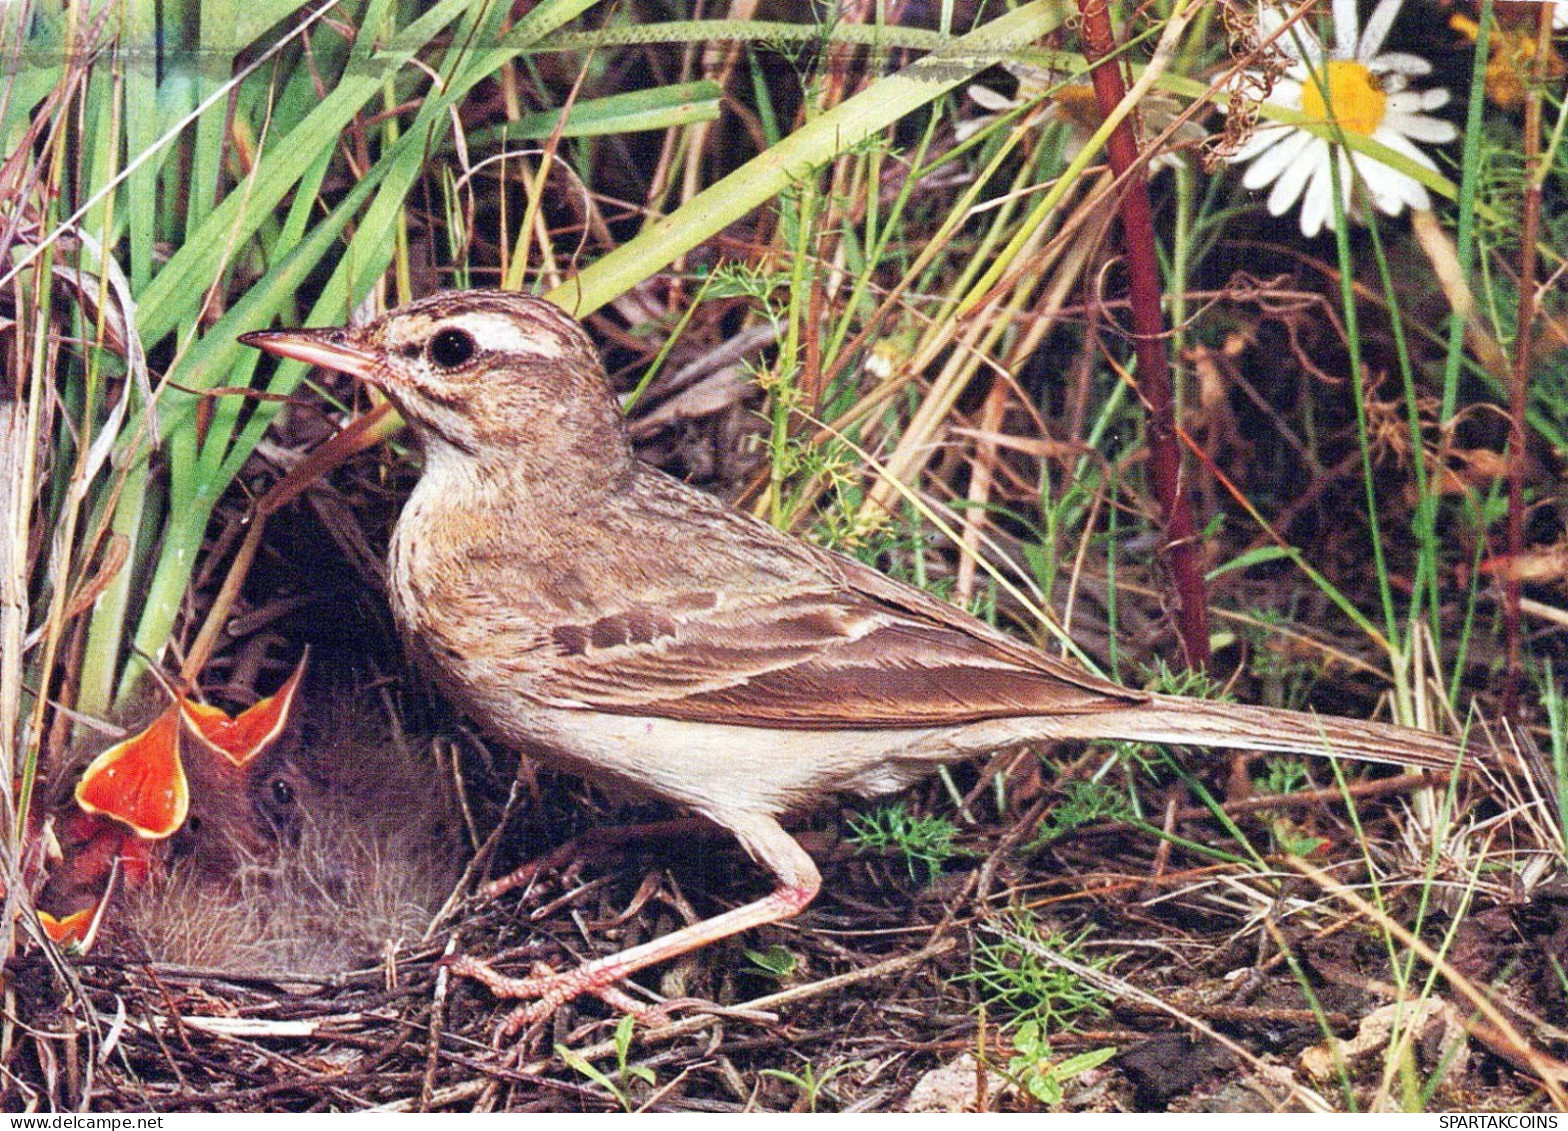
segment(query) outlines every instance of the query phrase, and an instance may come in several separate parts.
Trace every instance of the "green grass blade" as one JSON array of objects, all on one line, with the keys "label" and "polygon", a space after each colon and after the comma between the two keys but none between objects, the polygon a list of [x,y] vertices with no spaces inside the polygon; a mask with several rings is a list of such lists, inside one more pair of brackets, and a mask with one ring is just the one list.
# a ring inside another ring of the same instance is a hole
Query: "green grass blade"
[{"label": "green grass blade", "polygon": [[928,56],[883,79],[817,117],[607,255],[549,295],[551,299],[581,318],[651,275],[837,155],[857,145],[1059,26],[1065,14],[1057,0],[1032,0],[1013,11],[939,47]]}]

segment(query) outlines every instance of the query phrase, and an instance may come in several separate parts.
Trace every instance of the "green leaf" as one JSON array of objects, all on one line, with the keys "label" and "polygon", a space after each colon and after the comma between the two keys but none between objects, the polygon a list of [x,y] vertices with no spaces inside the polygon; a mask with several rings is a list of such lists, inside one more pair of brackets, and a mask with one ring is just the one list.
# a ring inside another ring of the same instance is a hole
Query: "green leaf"
[{"label": "green leaf", "polygon": [[593,1082],[598,1084],[619,1099],[620,1091],[607,1076],[578,1053],[558,1043],[554,1047],[557,1055],[570,1067]]},{"label": "green leaf", "polygon": [[324,143],[330,146],[370,99],[380,94],[384,81],[411,60],[468,7],[484,0],[442,0],[397,35],[385,49],[356,57],[313,112],[284,138],[265,141],[264,155],[247,178],[232,190],[165,265],[142,296],[137,323],[149,346],[182,324],[192,307],[192,294],[214,279],[234,248],[249,240],[318,157]]},{"label": "green leaf", "polygon": [[1075,1055],[1055,1066],[1054,1073],[1058,1079],[1068,1079],[1099,1066],[1116,1056],[1119,1050],[1115,1047],[1107,1047]]},{"label": "green leaf", "polygon": [[1206,580],[1212,580],[1235,570],[1244,569],[1267,562],[1291,558],[1291,552],[1283,547],[1270,545],[1261,547],[1244,553],[1230,560],[1217,566],[1206,574]]},{"label": "green leaf", "polygon": [[258,39],[262,34],[295,13],[307,8],[307,0],[249,0],[239,6],[233,17],[233,32],[231,48],[234,53]]},{"label": "green leaf", "polygon": [[[562,137],[590,137],[661,129],[717,119],[720,113],[722,91],[718,84],[705,80],[579,101],[574,104],[562,133]],[[516,121],[500,126],[477,130],[469,135],[469,148],[473,150],[524,140],[540,140],[553,136],[562,111],[552,110],[526,114]]]},{"label": "green leaf", "polygon": [[748,949],[744,952],[747,958],[766,975],[778,979],[785,979],[793,976],[799,965],[797,957],[780,945],[774,944],[765,951]]}]

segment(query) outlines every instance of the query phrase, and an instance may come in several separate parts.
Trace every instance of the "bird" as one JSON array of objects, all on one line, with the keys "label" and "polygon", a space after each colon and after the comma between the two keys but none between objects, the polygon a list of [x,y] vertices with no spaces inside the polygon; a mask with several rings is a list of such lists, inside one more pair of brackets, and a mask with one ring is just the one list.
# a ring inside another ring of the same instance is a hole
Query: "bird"
[{"label": "bird", "polygon": [[420,746],[395,736],[372,707],[358,703],[354,723],[291,735],[244,767],[226,788],[199,788],[200,749],[192,761],[192,815],[201,818],[174,835],[168,858],[152,882],[128,889],[113,917],[114,938],[129,953],[155,961],[222,972],[308,976],[338,973],[378,962],[390,943],[419,943],[456,884],[465,855],[459,815],[434,762]]},{"label": "bird", "polygon": [[[306,975],[338,972],[379,959],[388,942],[419,940],[455,887],[467,855],[460,814],[452,791],[425,745],[401,734],[374,698],[346,694],[354,673],[345,657],[314,665],[306,694],[290,697],[271,739],[253,755],[238,758],[188,725],[171,730],[188,787],[189,809],[179,827],[158,839],[147,839],[101,811],[85,812],[68,799],[70,782],[105,740],[89,734],[66,756],[61,783],[50,782],[58,853],[38,904],[57,924],[86,909],[96,924],[91,933],[137,959],[251,975],[275,971]],[[122,714],[133,734],[164,710],[160,687],[144,686]],[[75,935],[86,946],[89,926],[84,922]]]},{"label": "bird", "polygon": [[1463,764],[1463,749],[1450,738],[1393,725],[1178,697],[1127,688],[1028,644],[911,585],[789,534],[639,460],[599,352],[581,324],[551,302],[504,290],[436,292],[358,326],[253,331],[238,340],[272,354],[343,372],[383,392],[410,425],[422,449],[423,470],[395,525],[389,552],[389,603],[412,658],[450,702],[499,743],[577,775],[684,806],[729,833],[773,877],[773,891],[759,899],[574,969],[510,978],[465,955],[452,965],[503,997],[521,1000],[503,1027],[512,1034],[582,994],[610,994],[626,975],[736,933],[796,915],[818,895],[822,879],[811,857],[779,822],[841,793],[878,796],[899,790],[941,765],[1027,744],[1073,740],[1127,740],[1345,758],[1450,771]]}]

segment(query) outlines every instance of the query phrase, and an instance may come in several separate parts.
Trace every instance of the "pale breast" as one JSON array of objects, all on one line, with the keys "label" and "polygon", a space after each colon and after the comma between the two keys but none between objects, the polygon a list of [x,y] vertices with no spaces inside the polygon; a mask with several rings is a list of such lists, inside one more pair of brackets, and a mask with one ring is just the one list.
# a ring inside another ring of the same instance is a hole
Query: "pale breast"
[{"label": "pale breast", "polygon": [[397,625],[413,658],[451,700],[488,730],[504,730],[492,715],[509,703],[513,712],[527,710],[528,701],[535,698],[533,665],[529,661],[545,631],[538,619],[530,616],[531,604],[520,596],[530,589],[529,579],[518,577],[489,553],[499,523],[479,520],[448,505],[434,506],[417,488],[393,532],[389,553],[389,600]]}]

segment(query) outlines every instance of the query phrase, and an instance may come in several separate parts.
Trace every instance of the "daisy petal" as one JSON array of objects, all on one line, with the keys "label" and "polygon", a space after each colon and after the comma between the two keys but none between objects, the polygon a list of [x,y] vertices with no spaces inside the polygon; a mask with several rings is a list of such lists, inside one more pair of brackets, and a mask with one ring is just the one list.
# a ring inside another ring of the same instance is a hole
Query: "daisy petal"
[{"label": "daisy petal", "polygon": [[1274,8],[1267,8],[1260,11],[1257,34],[1260,44],[1272,41],[1271,48],[1297,64],[1314,67],[1321,65],[1325,50],[1304,18],[1289,23],[1295,12],[1288,13]]},{"label": "daisy petal", "polygon": [[1311,73],[1305,66],[1291,67],[1285,74],[1276,79],[1269,98],[1270,102],[1274,104],[1299,109],[1301,102],[1301,94],[1304,84],[1311,80]]},{"label": "daisy petal", "polygon": [[968,97],[983,109],[992,113],[999,113],[1009,111],[1020,103],[990,88],[977,84],[969,86],[966,90]]},{"label": "daisy petal", "polygon": [[1436,171],[1437,167],[1432,159],[1405,137],[1386,126],[1373,133],[1373,139],[1427,169]]},{"label": "daisy petal", "polygon": [[1411,76],[1425,75],[1431,72],[1432,64],[1426,59],[1420,56],[1399,52],[1389,52],[1366,61],[1367,69],[1376,75],[1390,73]]},{"label": "daisy petal", "polygon": [[1451,122],[1422,115],[1390,114],[1384,120],[1385,127],[1407,138],[1431,144],[1445,144],[1454,140],[1458,135],[1458,130]]},{"label": "daisy petal", "polygon": [[1271,215],[1283,215],[1301,197],[1303,189],[1315,170],[1324,168],[1327,155],[1327,146],[1320,139],[1311,138],[1310,151],[1285,168],[1279,176],[1267,200],[1267,208]]},{"label": "daisy petal", "polygon": [[1450,99],[1450,93],[1447,88],[1438,87],[1422,91],[1408,91],[1389,94],[1386,100],[1385,111],[1390,114],[1411,114],[1438,109],[1447,104]]},{"label": "daisy petal", "polygon": [[1315,238],[1326,226],[1333,227],[1333,214],[1331,202],[1332,184],[1330,169],[1326,160],[1314,169],[1302,201],[1300,218],[1302,234],[1308,238]]},{"label": "daisy petal", "polygon": [[1259,156],[1247,170],[1243,178],[1243,187],[1254,190],[1259,189],[1273,182],[1292,167],[1315,138],[1303,131],[1294,131],[1288,137]]},{"label": "daisy petal", "polygon": [[[1374,73],[1377,82],[1386,95],[1396,95],[1405,91],[1409,85],[1409,78],[1401,73],[1388,71]],[[1370,68],[1368,73],[1373,73]]]},{"label": "daisy petal", "polygon": [[[1351,152],[1345,145],[1294,126],[1268,125],[1256,131],[1228,159],[1247,166],[1241,184],[1253,192],[1267,188],[1266,210],[1278,217],[1298,206],[1301,231],[1308,239],[1337,226],[1337,212],[1364,221],[1369,207],[1394,216],[1408,206],[1430,208],[1430,196],[1420,181],[1408,171],[1415,167],[1436,172],[1437,165],[1420,146],[1446,144],[1459,134],[1455,124],[1427,113],[1449,104],[1450,91],[1440,86],[1425,90],[1408,90],[1409,76],[1429,74],[1433,65],[1422,56],[1381,51],[1403,7],[1404,0],[1376,0],[1363,30],[1358,18],[1358,0],[1331,0],[1334,49],[1326,62],[1322,42],[1307,25],[1294,23],[1302,14],[1279,0],[1259,11],[1259,39],[1277,36],[1283,53],[1296,60],[1268,94],[1267,103],[1299,110],[1305,102],[1305,82],[1320,82],[1314,104],[1347,99],[1339,120],[1398,154],[1397,164],[1387,164],[1370,155]],[[1568,0],[1553,1],[1568,15]]]},{"label": "daisy petal", "polygon": [[1256,42],[1260,44],[1268,41],[1287,22],[1288,14],[1276,7],[1263,7],[1258,11],[1256,29]]},{"label": "daisy petal", "polygon": [[1368,63],[1376,56],[1401,8],[1404,0],[1380,0],[1369,18],[1363,33],[1356,48],[1356,58],[1363,63]]},{"label": "daisy petal", "polygon": [[1357,45],[1360,38],[1358,7],[1357,0],[1333,0],[1332,12],[1335,38],[1334,58],[1347,60],[1356,58]]},{"label": "daisy petal", "polygon": [[1275,82],[1267,100],[1268,104],[1300,111],[1302,103],[1302,89],[1305,81],[1312,81],[1303,68],[1301,80],[1286,76],[1281,76]]},{"label": "daisy petal", "polygon": [[1295,132],[1287,127],[1276,126],[1256,129],[1228,160],[1233,164],[1239,164],[1251,161]]},{"label": "daisy petal", "polygon": [[1356,201],[1355,187],[1357,182],[1350,158],[1350,151],[1337,147],[1334,151],[1338,166],[1339,176],[1338,186],[1340,192],[1342,209],[1347,217],[1361,219],[1361,213]]},{"label": "daisy petal", "polygon": [[1411,188],[1419,190],[1421,186],[1406,176],[1387,166],[1358,154],[1353,154],[1352,160],[1364,191],[1377,209],[1389,215],[1398,215],[1414,195]]}]

